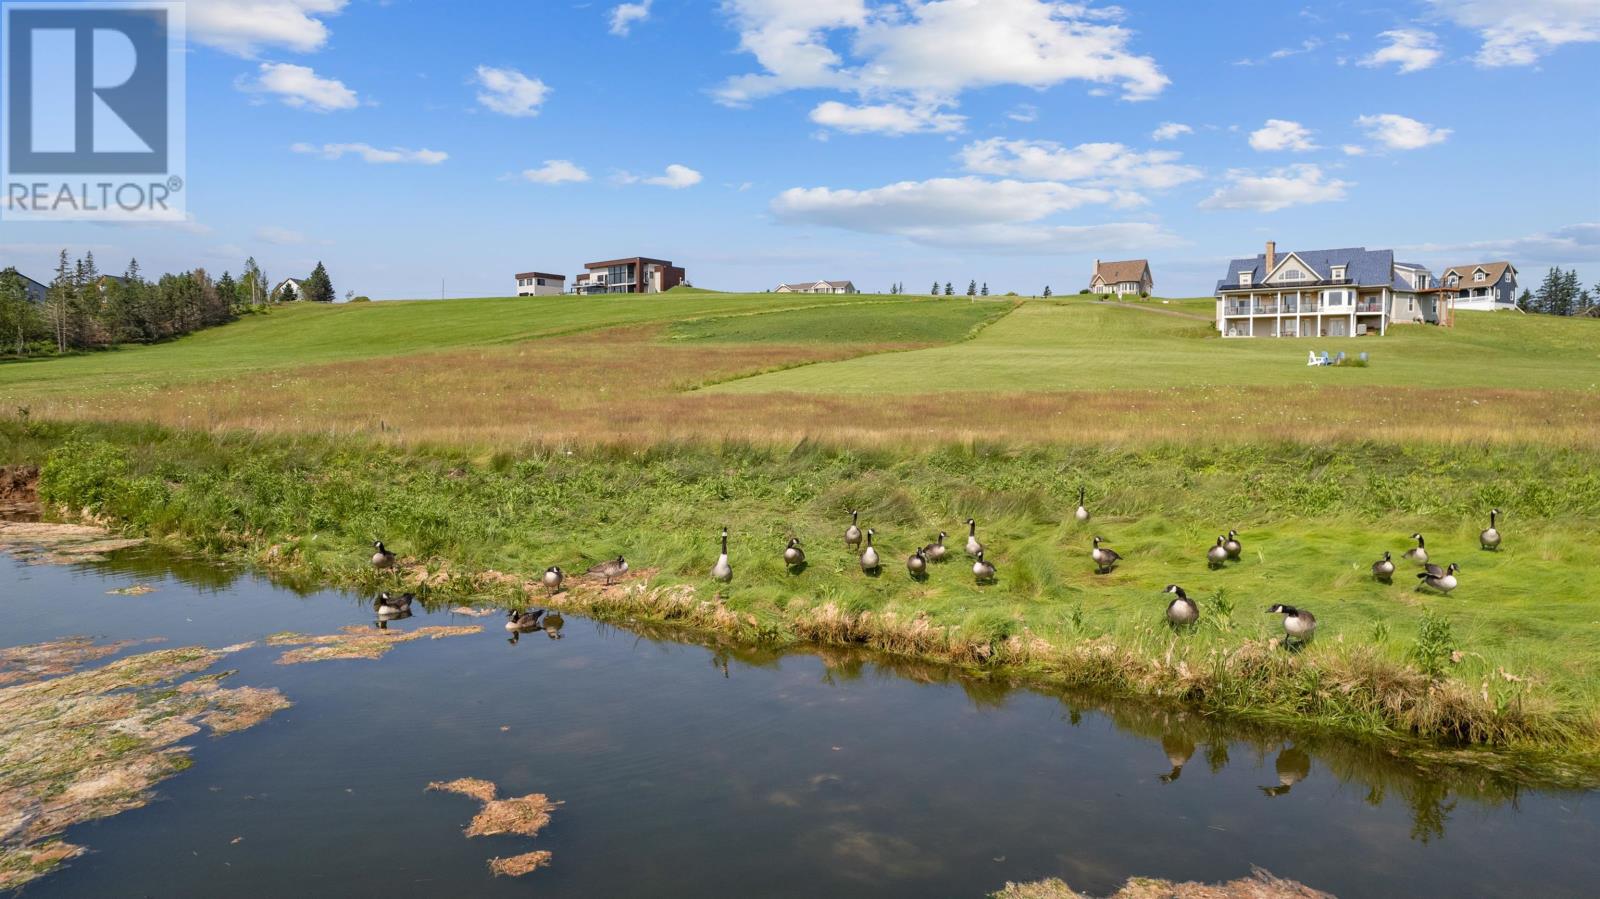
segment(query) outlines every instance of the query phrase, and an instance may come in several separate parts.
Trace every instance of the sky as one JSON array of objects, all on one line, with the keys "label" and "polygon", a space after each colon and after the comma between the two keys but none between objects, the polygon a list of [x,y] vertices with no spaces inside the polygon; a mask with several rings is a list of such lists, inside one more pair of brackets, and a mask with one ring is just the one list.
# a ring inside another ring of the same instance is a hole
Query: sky
[{"label": "sky", "polygon": [[1269,239],[1282,250],[1366,245],[1433,267],[1510,258],[1533,288],[1548,266],[1576,267],[1585,285],[1600,281],[1600,4],[1591,0],[1400,0],[1390,3],[1175,2],[1073,3],[1044,0],[660,0],[572,3],[549,0],[189,0],[186,104],[188,221],[174,224],[0,223],[0,262],[47,281],[58,250],[93,251],[102,270],[119,271],[136,255],[144,271],[234,270],[252,254],[275,281],[325,263],[337,290],[383,298],[509,295],[521,270],[576,274],[584,262],[638,255],[674,260],[700,288],[761,291],[788,280],[851,279],[865,291],[977,280],[996,292],[1072,292],[1087,285],[1094,259],[1149,258],[1160,296],[1210,295],[1229,258],[1258,254]]}]

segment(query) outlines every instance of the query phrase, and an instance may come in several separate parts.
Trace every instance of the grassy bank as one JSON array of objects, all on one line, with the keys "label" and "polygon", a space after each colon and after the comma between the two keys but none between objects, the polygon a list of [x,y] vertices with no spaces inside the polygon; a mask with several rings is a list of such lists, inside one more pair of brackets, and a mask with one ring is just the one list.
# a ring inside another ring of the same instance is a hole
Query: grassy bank
[{"label": "grassy bank", "polygon": [[[474,591],[489,601],[522,601],[521,583],[554,563],[575,571],[622,553],[643,576],[610,590],[579,584],[561,601],[578,610],[672,620],[775,643],[800,640],[854,643],[991,670],[1028,672],[1065,684],[1168,699],[1207,711],[1387,740],[1421,751],[1445,746],[1500,750],[1496,758],[1587,778],[1600,766],[1600,633],[1592,571],[1600,570],[1600,550],[1590,538],[1600,514],[1600,471],[1595,453],[1576,449],[1366,445],[1229,447],[876,450],[733,445],[494,452],[385,446],[345,439],[224,436],[137,427],[12,422],[0,426],[1,462],[44,462],[40,491],[45,502],[208,553],[250,560],[318,581],[376,587],[367,544],[379,537],[434,578],[439,590]],[[978,589],[959,558],[917,583],[904,574],[904,555],[971,515],[1001,572],[998,585]],[[1373,583],[1366,566],[1386,549],[1399,555],[1419,529],[1437,559],[1462,563],[1462,586],[1448,599],[1419,594],[1407,569],[1389,586]],[[1292,655],[1272,643],[1279,620],[1263,612],[1274,601],[1310,607],[1322,622],[1316,642]],[[875,530],[886,562],[881,577],[866,577],[839,539],[851,507]],[[1164,585],[1176,582],[1201,602],[1202,626],[1176,635],[1163,625]],[[1241,530],[1244,560],[1216,573],[1205,567],[1205,548],[1226,528]],[[730,526],[735,580],[721,587],[706,577],[721,525]],[[1506,509],[1504,550],[1481,553],[1474,539],[1490,506]],[[1114,574],[1095,576],[1086,551],[1098,532],[1128,559]],[[784,569],[778,555],[790,533],[805,541],[809,566],[797,574]],[[1089,485],[1093,524],[1080,527],[1070,515],[1079,482]]]}]

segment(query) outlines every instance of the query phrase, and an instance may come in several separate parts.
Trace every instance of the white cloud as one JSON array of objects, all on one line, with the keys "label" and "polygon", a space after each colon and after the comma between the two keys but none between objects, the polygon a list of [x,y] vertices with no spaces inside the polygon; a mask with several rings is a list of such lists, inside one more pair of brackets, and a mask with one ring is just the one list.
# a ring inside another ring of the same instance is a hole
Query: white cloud
[{"label": "white cloud", "polygon": [[1192,134],[1194,129],[1186,124],[1167,122],[1157,127],[1152,133],[1152,139],[1158,141],[1173,140],[1183,135]]},{"label": "white cloud", "polygon": [[876,133],[896,136],[922,132],[943,133],[963,130],[965,116],[939,112],[935,106],[906,106],[890,104],[851,106],[837,101],[825,101],[812,110],[809,118],[815,123],[849,133]]},{"label": "white cloud", "polygon": [[1279,151],[1286,150],[1301,152],[1317,149],[1317,145],[1311,139],[1312,132],[1299,123],[1293,121],[1278,119],[1268,119],[1263,127],[1251,133],[1249,139],[1250,146],[1259,151]]},{"label": "white cloud", "polygon": [[[954,106],[963,91],[997,85],[1019,85],[1043,89],[1072,79],[1121,89],[1124,99],[1146,100],[1160,93],[1170,81],[1151,57],[1137,55],[1128,48],[1134,33],[1119,24],[1121,10],[1053,0],[939,0],[869,7],[866,0],[724,0],[723,8],[740,32],[740,49],[754,56],[762,71],[733,77],[713,93],[720,102],[733,106],[794,89],[837,89],[877,103],[892,99],[900,106]],[[848,62],[834,47],[849,47]]]},{"label": "white cloud", "polygon": [[263,63],[259,65],[256,78],[241,77],[234,83],[238,89],[250,93],[274,95],[288,106],[322,112],[356,108],[360,104],[357,94],[338,80],[320,76],[310,67],[286,63]]},{"label": "white cloud", "polygon": [[1600,5],[1590,0],[1429,0],[1437,11],[1458,25],[1478,32],[1484,42],[1474,59],[1479,66],[1494,67],[1531,65],[1562,44],[1600,42]]},{"label": "white cloud", "polygon": [[609,30],[611,34],[625,37],[629,35],[631,28],[634,23],[647,20],[650,15],[653,0],[640,0],[640,2],[632,2],[620,4],[611,10]]},{"label": "white cloud", "polygon": [[547,160],[544,165],[536,169],[530,168],[521,172],[521,178],[534,183],[554,185],[554,184],[586,182],[591,178],[584,169],[567,160]]},{"label": "white cloud", "polygon": [[542,80],[531,78],[517,70],[509,68],[498,68],[479,65],[476,70],[474,80],[481,89],[477,96],[478,103],[495,112],[514,117],[529,117],[537,115],[540,107],[551,90]]},{"label": "white cloud", "polygon": [[1309,164],[1299,164],[1261,174],[1247,170],[1233,169],[1226,174],[1225,183],[1199,205],[1204,209],[1232,209],[1271,212],[1297,205],[1343,200],[1350,183],[1335,179],[1325,179],[1320,167]]},{"label": "white cloud", "polygon": [[1272,51],[1265,57],[1258,59],[1245,58],[1237,60],[1234,64],[1240,66],[1254,66],[1312,52],[1322,46],[1322,40],[1318,38],[1310,38],[1303,41],[1300,46],[1282,48]]},{"label": "white cloud", "polygon": [[1354,144],[1346,144],[1341,147],[1342,152],[1346,155],[1351,156],[1362,156],[1367,154],[1367,149],[1362,146]]},{"label": "white cloud", "polygon": [[1042,222],[1052,215],[1084,206],[1110,203],[1116,199],[1115,191],[1049,182],[997,181],[970,176],[895,183],[874,189],[791,188],[770,203],[775,217],[784,223],[818,225],[863,233],[897,235],[929,246],[985,249],[1000,252],[1058,252],[1079,249],[1105,249],[1170,244],[1175,238],[1153,223],[1125,222],[1090,225],[1057,225]]},{"label": "white cloud", "polygon": [[1037,107],[1031,104],[1020,104],[1006,115],[1011,120],[1023,123],[1031,123],[1036,121],[1038,117],[1038,111]]},{"label": "white cloud", "polygon": [[1395,114],[1362,115],[1356,119],[1356,124],[1366,130],[1368,137],[1389,149],[1402,150],[1412,150],[1443,142],[1452,133],[1451,129],[1435,128],[1417,120]]},{"label": "white cloud", "polygon": [[307,237],[302,233],[291,229],[270,225],[257,228],[255,234],[257,239],[270,244],[279,245],[299,245],[307,242]]},{"label": "white cloud", "polygon": [[1559,264],[1571,264],[1577,262],[1600,262],[1600,221],[1564,226],[1551,231],[1515,238],[1447,244],[1436,243],[1412,245],[1398,248],[1419,256],[1436,256],[1446,265],[1497,258]]},{"label": "white cloud", "polygon": [[190,0],[187,4],[186,28],[190,40],[242,56],[253,56],[263,47],[277,47],[300,52],[310,52],[323,48],[330,32],[321,19],[339,13],[347,4],[347,0]]},{"label": "white cloud", "polygon": [[644,184],[665,187],[672,189],[684,189],[700,183],[703,179],[702,173],[681,164],[671,164],[666,167],[664,174],[657,176],[642,176],[626,172],[619,172],[614,177],[615,182],[623,184]]},{"label": "white cloud", "polygon": [[346,155],[353,155],[370,164],[410,163],[428,165],[436,165],[448,159],[448,153],[426,149],[414,150],[403,148],[380,149],[365,143],[331,143],[318,146],[302,142],[292,144],[290,150],[296,153],[318,155],[325,159],[336,160]]},{"label": "white cloud", "polygon": [[967,171],[982,174],[1061,182],[1082,181],[1095,186],[1164,189],[1198,179],[1202,174],[1198,168],[1176,163],[1181,154],[1171,151],[1137,151],[1117,143],[1088,143],[1069,148],[1050,141],[1008,140],[996,138],[970,143],[959,154]]},{"label": "white cloud", "polygon": [[1417,29],[1402,28],[1383,32],[1378,36],[1388,40],[1388,44],[1358,61],[1359,66],[1378,67],[1392,63],[1397,65],[1399,73],[1404,74],[1424,70],[1434,65],[1443,56],[1435,34]]}]

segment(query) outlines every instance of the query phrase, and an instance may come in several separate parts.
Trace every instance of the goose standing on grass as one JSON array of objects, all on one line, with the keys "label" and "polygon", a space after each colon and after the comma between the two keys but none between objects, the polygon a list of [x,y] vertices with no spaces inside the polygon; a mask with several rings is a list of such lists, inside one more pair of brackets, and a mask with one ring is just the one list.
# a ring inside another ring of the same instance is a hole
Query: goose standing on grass
[{"label": "goose standing on grass", "polygon": [[397,616],[409,612],[411,606],[415,599],[415,594],[409,592],[401,594],[397,597],[392,595],[388,591],[380,592],[376,605],[376,613],[381,616]]},{"label": "goose standing on grass", "polygon": [[984,548],[982,544],[976,537],[976,526],[975,519],[969,519],[965,522],[969,525],[969,535],[967,539],[965,549],[968,554],[974,556],[981,554]]},{"label": "goose standing on grass", "polygon": [[858,512],[850,509],[851,523],[845,531],[844,538],[846,545],[853,549],[859,547],[863,538],[862,531],[858,525]]},{"label": "goose standing on grass", "polygon": [[1382,558],[1372,564],[1371,569],[1375,579],[1385,583],[1391,583],[1396,567],[1392,560],[1390,552],[1385,551]]},{"label": "goose standing on grass", "polygon": [[1215,569],[1221,567],[1230,557],[1225,545],[1225,537],[1218,536],[1216,544],[1209,549],[1207,553],[1207,559],[1210,568]]},{"label": "goose standing on grass", "polygon": [[548,593],[553,594],[560,590],[565,576],[561,568],[557,566],[552,566],[546,570],[542,577],[542,584],[546,588]]},{"label": "goose standing on grass", "polygon": [[721,533],[721,554],[711,570],[711,577],[715,580],[726,583],[731,581],[733,574],[727,551],[728,531],[724,526]]},{"label": "goose standing on grass", "polygon": [[1452,563],[1447,567],[1442,569],[1436,565],[1427,565],[1424,571],[1418,573],[1417,577],[1420,581],[1419,588],[1426,586],[1447,595],[1457,587],[1458,583],[1456,574],[1459,570],[1458,564]]},{"label": "goose standing on grass", "polygon": [[874,530],[869,528],[865,533],[866,546],[860,557],[860,562],[862,570],[867,573],[875,573],[880,568],[880,560],[878,552],[873,546]]},{"label": "goose standing on grass", "polygon": [[1224,544],[1229,559],[1237,561],[1241,558],[1242,550],[1242,544],[1237,538],[1237,530],[1230,530],[1227,535],[1227,538]]},{"label": "goose standing on grass", "polygon": [[373,543],[375,551],[371,558],[371,565],[377,569],[388,569],[394,567],[397,558],[394,553],[386,549],[382,541],[378,540]]},{"label": "goose standing on grass", "polygon": [[602,578],[606,586],[612,585],[613,581],[627,574],[629,570],[629,566],[623,556],[619,555],[616,559],[603,562],[591,567],[587,572],[588,576]]},{"label": "goose standing on grass", "polygon": [[945,531],[940,531],[935,542],[922,548],[922,552],[928,561],[941,562],[945,560],[948,550],[944,542],[948,535]]},{"label": "goose standing on grass", "polygon": [[1166,608],[1166,617],[1170,624],[1177,627],[1183,627],[1195,624],[1199,616],[1199,610],[1197,604],[1187,596],[1185,591],[1178,585],[1173,584],[1167,586],[1164,592],[1175,596]]},{"label": "goose standing on grass", "polygon": [[801,549],[799,539],[791,537],[784,551],[783,556],[785,565],[790,568],[796,568],[805,563],[805,555],[803,549]]},{"label": "goose standing on grass", "polygon": [[1483,550],[1497,550],[1501,542],[1501,536],[1496,526],[1496,519],[1501,511],[1497,509],[1490,509],[1490,526],[1480,533],[1480,545]]},{"label": "goose standing on grass", "polygon": [[1290,605],[1276,604],[1267,609],[1269,614],[1283,614],[1283,626],[1287,637],[1286,647],[1290,641],[1306,642],[1310,639],[1317,625],[1316,618],[1310,611],[1298,609]]},{"label": "goose standing on grass", "polygon": [[908,571],[912,577],[917,578],[922,576],[926,573],[928,560],[924,549],[918,548],[907,560],[907,565]]},{"label": "goose standing on grass", "polygon": [[1079,503],[1074,515],[1078,523],[1087,523],[1090,518],[1090,514],[1085,505],[1085,488],[1081,485],[1078,492]]},{"label": "goose standing on grass", "polygon": [[1411,538],[1417,541],[1417,546],[1407,551],[1403,557],[1425,567],[1428,561],[1428,554],[1425,548],[1425,541],[1423,536],[1419,533],[1414,533]]},{"label": "goose standing on grass", "polygon": [[539,626],[539,619],[544,613],[544,609],[529,609],[527,610],[512,610],[508,612],[508,619],[505,624],[505,629],[509,631],[521,631],[534,629]]},{"label": "goose standing on grass", "polygon": [[996,579],[997,571],[996,566],[985,560],[984,553],[981,549],[977,554],[972,570],[976,580],[979,584],[991,583]]},{"label": "goose standing on grass", "polygon": [[1097,574],[1108,574],[1121,558],[1116,551],[1109,548],[1102,547],[1103,538],[1099,536],[1094,536],[1091,557],[1097,567]]}]

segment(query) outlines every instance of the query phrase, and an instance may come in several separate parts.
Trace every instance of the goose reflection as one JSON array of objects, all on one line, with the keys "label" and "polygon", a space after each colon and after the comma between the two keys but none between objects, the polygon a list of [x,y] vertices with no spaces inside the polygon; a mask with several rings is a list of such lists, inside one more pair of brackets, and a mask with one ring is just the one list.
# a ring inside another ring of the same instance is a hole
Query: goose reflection
[{"label": "goose reflection", "polygon": [[380,630],[387,630],[390,622],[404,620],[413,617],[413,613],[408,609],[397,612],[379,612],[374,622],[375,627]]},{"label": "goose reflection", "polygon": [[1192,757],[1196,749],[1196,743],[1182,732],[1170,731],[1163,735],[1161,743],[1171,769],[1168,773],[1159,776],[1161,783],[1171,783],[1180,778],[1183,767]]},{"label": "goose reflection", "polygon": [[1279,782],[1277,786],[1258,788],[1269,798],[1288,794],[1294,785],[1307,778],[1311,769],[1311,759],[1309,754],[1295,746],[1290,746],[1280,752],[1276,759],[1275,766]]},{"label": "goose reflection", "polygon": [[542,627],[548,638],[552,640],[562,639],[561,630],[564,626],[564,619],[557,611],[548,611],[542,619]]}]

